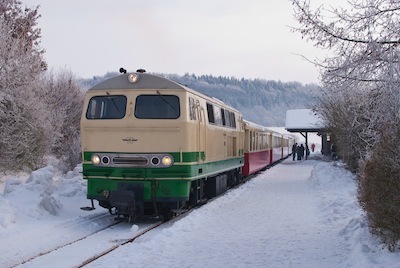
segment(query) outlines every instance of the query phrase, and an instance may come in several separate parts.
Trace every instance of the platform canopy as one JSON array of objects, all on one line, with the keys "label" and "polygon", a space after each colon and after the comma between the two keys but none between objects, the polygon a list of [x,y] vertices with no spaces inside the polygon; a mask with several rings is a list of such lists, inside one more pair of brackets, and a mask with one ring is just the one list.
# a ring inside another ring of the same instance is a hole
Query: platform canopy
[{"label": "platform canopy", "polygon": [[[292,110],[287,110],[286,115],[285,129],[290,132],[296,132],[301,134],[305,139],[306,148],[308,148],[308,132],[317,132],[321,136],[322,142],[322,152],[324,153],[327,147],[326,142],[327,136],[324,132],[325,125],[323,123],[322,119],[315,114],[311,109],[296,109]],[[305,159],[308,159],[308,154],[306,154]]]},{"label": "platform canopy", "polygon": [[319,132],[325,128],[321,118],[320,118],[310,109],[295,109],[293,110],[287,110],[286,114],[286,118],[285,129],[290,132]]}]

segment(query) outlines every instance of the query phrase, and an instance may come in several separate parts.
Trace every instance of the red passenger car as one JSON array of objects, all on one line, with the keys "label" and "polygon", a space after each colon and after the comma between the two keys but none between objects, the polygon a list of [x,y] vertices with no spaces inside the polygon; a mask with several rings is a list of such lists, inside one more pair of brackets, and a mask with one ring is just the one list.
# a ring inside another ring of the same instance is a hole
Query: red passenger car
[{"label": "red passenger car", "polygon": [[244,121],[245,129],[244,160],[244,164],[242,172],[243,176],[247,176],[255,173],[261,170],[271,164],[272,156],[271,138],[272,132],[268,130],[264,127],[248,121]]},{"label": "red passenger car", "polygon": [[276,162],[286,158],[290,153],[290,149],[294,141],[292,137],[280,133],[249,121],[244,120],[245,137],[244,140],[244,164],[242,172],[243,176],[247,176],[254,174]]}]

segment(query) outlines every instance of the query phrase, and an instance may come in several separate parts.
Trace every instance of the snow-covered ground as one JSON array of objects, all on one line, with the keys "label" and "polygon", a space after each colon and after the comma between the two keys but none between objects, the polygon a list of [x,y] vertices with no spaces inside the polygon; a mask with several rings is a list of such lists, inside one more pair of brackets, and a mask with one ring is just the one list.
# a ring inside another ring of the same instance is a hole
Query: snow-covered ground
[{"label": "snow-covered ground", "polygon": [[[400,252],[391,253],[374,237],[369,234],[363,211],[359,207],[356,200],[356,187],[353,175],[342,168],[338,162],[329,162],[316,159],[319,154],[311,155],[311,160],[301,161],[293,161],[289,159],[261,173],[250,181],[196,210],[170,226],[145,235],[129,245],[118,249],[107,256],[88,265],[88,267],[400,267]],[[113,219],[106,211],[100,208],[90,212],[81,211],[78,207],[90,205],[85,195],[85,182],[79,174],[79,166],[64,177],[56,176],[53,168],[49,166],[34,172],[28,177],[9,177],[5,185],[0,199],[0,267],[11,267],[28,257],[62,244],[69,240],[95,230]],[[49,263],[47,267],[61,267],[64,260],[60,259],[57,263]],[[126,231],[130,236],[136,229],[127,227]],[[76,252],[66,253],[65,259],[70,254],[80,254]],[[26,262],[25,267],[36,267]]]}]

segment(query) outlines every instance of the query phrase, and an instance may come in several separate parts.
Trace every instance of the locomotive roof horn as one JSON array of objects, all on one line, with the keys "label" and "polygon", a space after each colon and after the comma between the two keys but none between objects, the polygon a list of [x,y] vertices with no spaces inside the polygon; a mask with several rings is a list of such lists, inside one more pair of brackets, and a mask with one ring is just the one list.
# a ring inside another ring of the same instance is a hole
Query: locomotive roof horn
[{"label": "locomotive roof horn", "polygon": [[127,70],[122,67],[119,69],[120,74],[121,73],[122,73],[126,74]]}]

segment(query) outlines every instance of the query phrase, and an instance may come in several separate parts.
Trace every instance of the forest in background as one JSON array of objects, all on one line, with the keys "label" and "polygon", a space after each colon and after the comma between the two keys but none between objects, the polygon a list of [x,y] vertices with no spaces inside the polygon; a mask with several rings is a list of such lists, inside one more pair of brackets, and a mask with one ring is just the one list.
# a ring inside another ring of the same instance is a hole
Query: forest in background
[{"label": "forest in background", "polygon": [[[304,85],[298,82],[286,82],[258,79],[252,79],[207,75],[199,75],[185,73],[185,75],[169,74],[157,74],[187,86],[199,92],[219,99],[242,112],[245,119],[266,126],[278,126],[283,127],[285,124],[286,110],[291,109],[311,108],[315,100],[314,96],[320,89],[318,85],[314,84],[308,84]],[[80,80],[83,87],[87,89],[104,80],[120,74],[116,72],[111,72],[101,76],[96,76],[90,79],[84,79]]]}]

